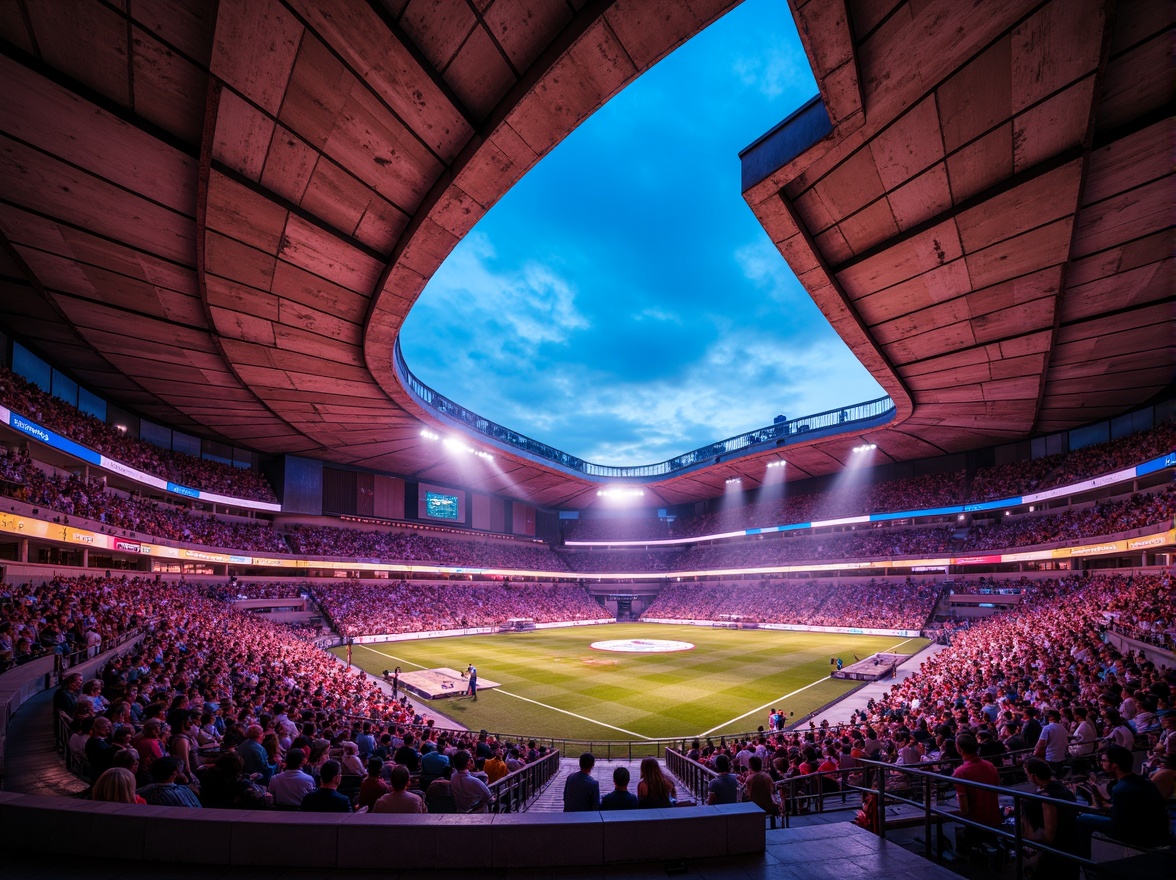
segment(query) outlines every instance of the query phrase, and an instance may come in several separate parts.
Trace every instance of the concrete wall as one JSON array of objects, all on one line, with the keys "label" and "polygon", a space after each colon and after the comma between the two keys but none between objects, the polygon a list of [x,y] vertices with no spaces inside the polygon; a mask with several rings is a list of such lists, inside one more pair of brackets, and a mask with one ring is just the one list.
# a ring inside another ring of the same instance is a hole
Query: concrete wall
[{"label": "concrete wall", "polygon": [[395,853],[396,869],[487,869],[592,866],[764,853],[766,816],[753,804],[600,813],[468,815],[353,815],[263,811],[200,810],[92,802],[0,792],[0,848],[43,850],[46,830],[51,829],[54,852],[88,859],[105,857],[153,862],[243,866],[256,865],[335,869],[388,869],[389,853]]}]

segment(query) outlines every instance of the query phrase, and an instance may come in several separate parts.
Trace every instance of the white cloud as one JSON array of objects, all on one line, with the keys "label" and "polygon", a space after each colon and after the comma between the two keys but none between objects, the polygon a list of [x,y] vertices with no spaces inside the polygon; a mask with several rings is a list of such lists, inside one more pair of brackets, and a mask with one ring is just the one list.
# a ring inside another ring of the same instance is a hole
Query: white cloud
[{"label": "white cloud", "polygon": [[513,335],[507,340],[532,352],[542,343],[564,343],[574,331],[588,328],[588,320],[575,308],[576,288],[552,268],[532,260],[513,271],[498,271],[491,265],[496,252],[486,235],[473,232],[434,276],[412,314],[416,319],[427,319],[431,314],[468,329],[472,333],[497,325]]},{"label": "white cloud", "polygon": [[807,59],[803,53],[781,47],[774,47],[763,51],[758,55],[744,55],[736,59],[733,65],[733,72],[744,84],[757,90],[766,98],[771,100],[804,88],[811,82],[812,75],[807,66]]},{"label": "white cloud", "polygon": [[[795,418],[867,400],[881,393],[868,373],[834,337],[801,346],[782,346],[779,342],[744,333],[742,337],[725,339],[715,344],[678,380],[642,386],[587,384],[575,394],[575,419],[621,422],[632,426],[637,439],[621,441],[602,436],[591,449],[569,450],[595,463],[619,465],[646,464],[664,460],[710,443],[770,424],[779,412]],[[850,394],[851,399],[831,399],[824,390],[834,388]]]}]

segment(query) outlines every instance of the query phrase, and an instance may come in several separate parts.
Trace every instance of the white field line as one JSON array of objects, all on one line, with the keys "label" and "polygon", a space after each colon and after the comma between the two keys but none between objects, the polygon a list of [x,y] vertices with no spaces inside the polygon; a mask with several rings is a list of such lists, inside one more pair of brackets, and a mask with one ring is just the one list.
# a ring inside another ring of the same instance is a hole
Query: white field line
[{"label": "white field line", "polygon": [[[495,692],[537,705],[550,710],[623,733],[632,737],[644,740],[650,740],[651,738],[610,724],[556,707],[506,691],[501,688],[494,688],[485,692]],[[357,645],[380,656],[387,657],[400,663],[423,669],[431,667],[423,666],[369,647],[365,645]]]},{"label": "white field line", "polygon": [[581,715],[528,698],[508,692],[500,688],[495,688],[492,692],[503,694],[557,712],[591,723],[617,731],[638,739],[651,740],[652,738]]},{"label": "white field line", "polygon": [[704,732],[697,735],[699,737],[707,736],[751,715],[761,712],[765,709],[773,707],[794,696],[812,687],[830,680],[829,675],[822,678],[762,705]]},{"label": "white field line", "polygon": [[[709,735],[751,715],[762,711],[766,708],[771,708],[789,698],[823,682],[829,681],[829,677],[824,677],[790,693],[741,715],[698,735],[700,737]],[[881,653],[889,653],[907,642],[914,640],[913,636],[904,640]]]},{"label": "white field line", "polygon": [[889,648],[881,653],[888,653],[893,652],[897,648],[905,644],[910,641],[914,640],[914,637],[904,639],[904,640]]},{"label": "white field line", "polygon": [[383,657],[396,661],[397,663],[409,665],[421,669],[431,668],[386,653],[386,652],[374,649],[366,645],[357,645],[353,647],[362,648]]}]

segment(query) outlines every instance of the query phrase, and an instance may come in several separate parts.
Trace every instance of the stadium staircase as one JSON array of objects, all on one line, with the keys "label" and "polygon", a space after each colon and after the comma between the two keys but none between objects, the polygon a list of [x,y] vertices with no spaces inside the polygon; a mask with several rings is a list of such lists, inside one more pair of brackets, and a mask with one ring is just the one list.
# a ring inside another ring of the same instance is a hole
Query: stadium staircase
[{"label": "stadium staircase", "polygon": [[[578,770],[578,756],[561,758],[559,771],[551,780],[547,787],[528,807],[527,812],[562,812],[564,780],[571,774]],[[640,761],[614,760],[598,760],[592,774],[599,782],[602,796],[613,790],[612,774],[615,767],[623,765],[629,768],[631,776],[629,790],[635,794],[639,777]],[[664,774],[674,782],[678,802],[693,801],[695,797],[666,769],[661,761]]]}]

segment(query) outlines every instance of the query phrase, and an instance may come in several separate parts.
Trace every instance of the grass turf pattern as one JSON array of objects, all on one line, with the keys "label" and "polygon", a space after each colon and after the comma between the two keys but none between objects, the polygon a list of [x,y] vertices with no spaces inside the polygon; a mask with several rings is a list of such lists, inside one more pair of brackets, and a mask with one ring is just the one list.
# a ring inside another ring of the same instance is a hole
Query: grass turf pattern
[{"label": "grass turf pattern", "polygon": [[[723,735],[766,727],[769,708],[782,708],[801,717],[854,688],[855,682],[830,679],[831,657],[841,657],[848,666],[855,653],[863,658],[879,650],[913,654],[928,643],[924,638],[751,630],[650,624],[616,624],[516,633],[393,642],[353,647],[353,663],[375,675],[399,665],[404,669],[477,666],[480,677],[501,683],[501,688],[480,691],[478,702],[465,697],[435,701],[435,709],[470,729],[595,741]],[[660,654],[629,654],[592,650],[590,643],[608,639],[668,639],[694,643],[694,650]],[[345,647],[333,651],[345,657]]]}]

